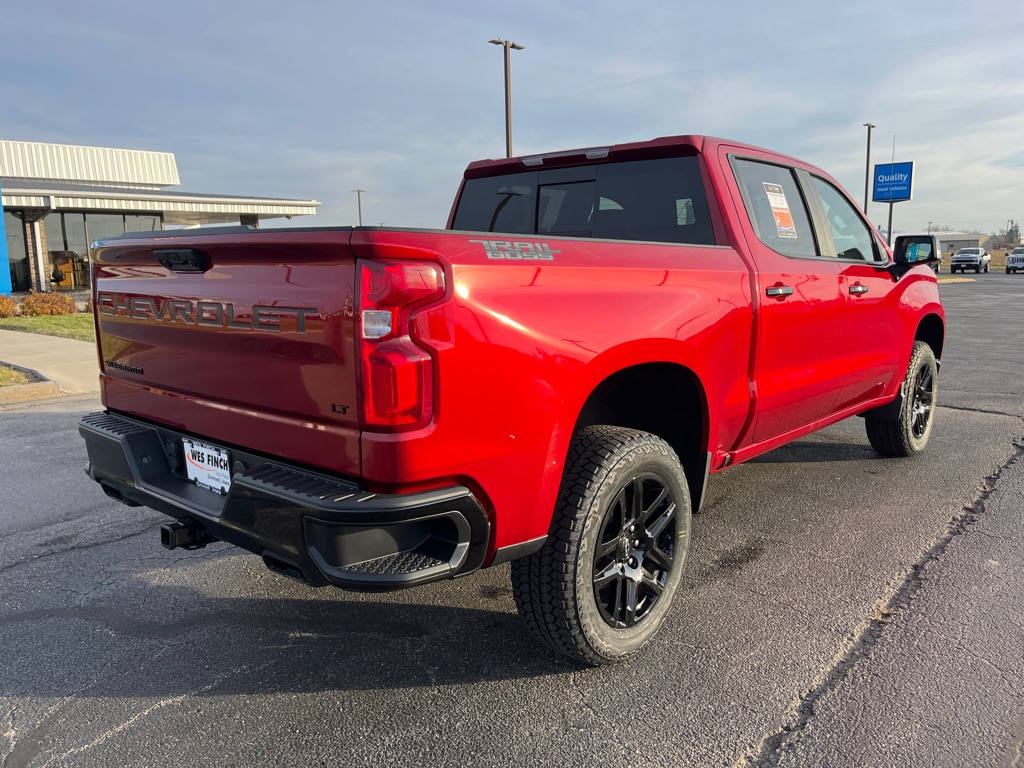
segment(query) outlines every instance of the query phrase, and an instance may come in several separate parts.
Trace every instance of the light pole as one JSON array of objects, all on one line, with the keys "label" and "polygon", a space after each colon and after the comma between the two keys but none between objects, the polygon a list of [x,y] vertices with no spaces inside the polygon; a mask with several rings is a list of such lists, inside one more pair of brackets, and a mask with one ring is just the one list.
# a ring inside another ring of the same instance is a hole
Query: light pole
[{"label": "light pole", "polygon": [[524,46],[515,43],[507,40],[497,38],[489,41],[492,44],[503,46],[504,50],[505,103],[506,133],[506,157],[511,158],[512,154],[511,123],[511,96],[510,73],[510,50],[523,50]]},{"label": "light pole", "polygon": [[870,122],[863,124],[867,129],[867,141],[866,164],[864,203],[864,215],[868,216],[868,209],[869,193],[871,173],[870,161],[871,151],[871,132],[875,125]]},{"label": "light pole", "polygon": [[356,189],[352,190],[357,194],[358,216],[358,225],[362,227],[362,215],[361,194],[366,191],[362,189]]}]

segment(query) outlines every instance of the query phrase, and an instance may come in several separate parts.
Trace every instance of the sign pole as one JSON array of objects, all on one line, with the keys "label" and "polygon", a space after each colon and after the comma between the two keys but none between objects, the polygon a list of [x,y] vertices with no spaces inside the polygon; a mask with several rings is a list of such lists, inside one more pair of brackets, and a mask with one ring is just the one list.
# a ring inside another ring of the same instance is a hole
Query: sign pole
[{"label": "sign pole", "polygon": [[888,221],[887,228],[888,244],[891,246],[893,242],[893,235],[892,231],[893,221],[893,209],[894,203],[889,201]]}]

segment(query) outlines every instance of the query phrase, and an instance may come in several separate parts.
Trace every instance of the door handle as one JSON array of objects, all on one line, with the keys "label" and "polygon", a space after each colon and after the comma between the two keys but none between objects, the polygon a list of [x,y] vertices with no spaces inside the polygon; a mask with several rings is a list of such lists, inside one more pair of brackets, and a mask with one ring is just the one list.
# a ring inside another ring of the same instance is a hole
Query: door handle
[{"label": "door handle", "polygon": [[784,285],[777,285],[766,288],[766,295],[769,297],[783,297],[792,295],[795,291],[792,287]]},{"label": "door handle", "polygon": [[849,286],[849,293],[855,295],[859,295],[866,294],[869,290],[868,286],[863,285],[858,283],[853,285]]}]

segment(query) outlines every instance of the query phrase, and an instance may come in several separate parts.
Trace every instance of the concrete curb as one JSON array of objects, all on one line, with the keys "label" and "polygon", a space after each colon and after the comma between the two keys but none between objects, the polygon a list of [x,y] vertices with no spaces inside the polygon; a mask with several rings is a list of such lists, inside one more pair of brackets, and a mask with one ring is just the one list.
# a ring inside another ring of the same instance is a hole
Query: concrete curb
[{"label": "concrete curb", "polygon": [[62,393],[56,383],[36,371],[4,361],[4,365],[31,376],[39,380],[35,382],[0,387],[0,405],[25,402],[30,400],[60,398]]}]

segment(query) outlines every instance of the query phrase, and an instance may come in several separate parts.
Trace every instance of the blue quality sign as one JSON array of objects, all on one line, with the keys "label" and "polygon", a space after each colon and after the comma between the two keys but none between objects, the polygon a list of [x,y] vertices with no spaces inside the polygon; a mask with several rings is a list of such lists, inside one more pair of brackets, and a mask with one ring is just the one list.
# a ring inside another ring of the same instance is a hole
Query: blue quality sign
[{"label": "blue quality sign", "polygon": [[914,162],[904,162],[902,163],[880,164],[875,166],[873,192],[872,200],[876,202],[898,202],[912,199]]}]

